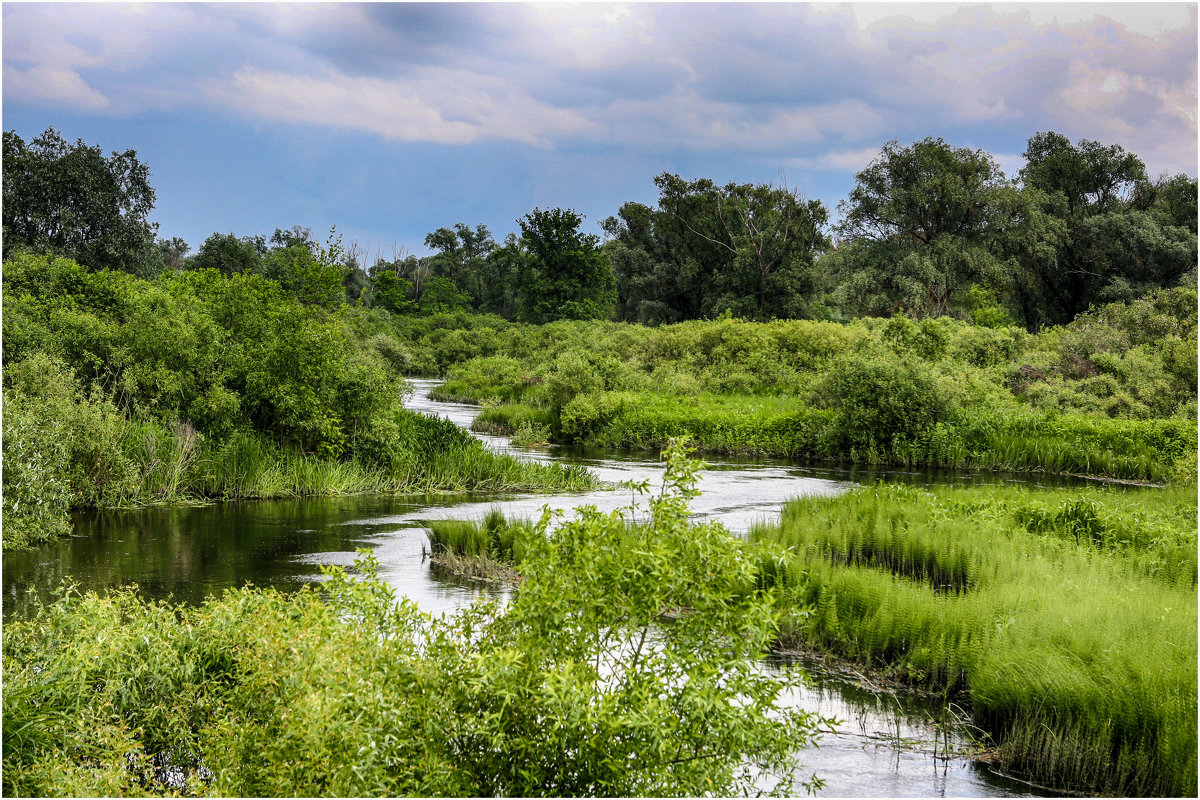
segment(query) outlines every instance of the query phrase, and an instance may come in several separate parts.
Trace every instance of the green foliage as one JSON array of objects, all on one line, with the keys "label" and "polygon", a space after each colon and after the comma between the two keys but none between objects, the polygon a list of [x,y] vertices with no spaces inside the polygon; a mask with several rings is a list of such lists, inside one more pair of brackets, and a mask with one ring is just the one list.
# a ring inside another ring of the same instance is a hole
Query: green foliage
[{"label": "green foliage", "polygon": [[834,410],[838,434],[848,447],[869,448],[877,447],[888,448],[898,439],[918,440],[927,435],[947,412],[946,404],[938,394],[928,373],[910,364],[852,358],[837,365],[816,390],[820,405]]},{"label": "green foliage", "polygon": [[[593,479],[580,470],[522,464],[488,452],[449,422],[429,421],[400,408],[403,385],[396,372],[413,358],[393,336],[379,331],[359,338],[348,308],[333,312],[298,301],[275,282],[249,272],[227,276],[215,270],[175,272],[151,282],[113,271],[90,272],[69,259],[19,254],[4,264],[5,453],[5,544],[24,544],[64,530],[67,507],[127,505],[195,497],[261,497],[340,492],[559,486],[589,487]],[[331,257],[318,248],[314,263]]]},{"label": "green foliage", "polygon": [[558,208],[545,211],[535,209],[519,221],[522,233],[522,243],[527,251],[520,264],[521,312],[521,320],[538,323],[559,319],[610,319],[616,296],[614,280],[606,255],[599,245],[599,237],[579,231],[583,218],[575,212]]},{"label": "green foliage", "polygon": [[[1056,213],[1065,223],[1068,238],[1053,260],[1031,261],[1024,272],[1023,315],[1032,323],[1066,323],[1095,304],[1134,300],[1155,288],[1194,285],[1196,260],[1195,195],[1186,201],[1179,195],[1190,187],[1186,177],[1180,182],[1163,182],[1161,189],[1147,179],[1142,160],[1118,146],[1083,139],[1075,146],[1062,134],[1047,132],[1030,137],[1021,176],[1027,186],[1045,192],[1058,206]],[[1162,196],[1162,205],[1156,204],[1155,197]]]},{"label": "green foliage", "polygon": [[215,232],[201,244],[197,254],[189,261],[188,268],[197,270],[212,269],[227,275],[249,272],[259,272],[263,270],[263,254],[258,246],[258,242],[252,237],[237,238],[233,233],[225,234]]},{"label": "green foliage", "polygon": [[1193,484],[1179,489],[1128,491],[1093,488],[1049,491],[1015,487],[923,490],[894,486],[866,487],[836,498],[796,500],[786,506],[780,524],[757,526],[750,539],[777,559],[763,580],[800,608],[787,633],[799,642],[827,649],[948,695],[961,691],[981,731],[993,737],[1001,766],[1040,784],[1072,791],[1110,795],[1191,796],[1196,782],[1196,504]]},{"label": "green foliage", "polygon": [[[674,796],[749,792],[764,778],[778,779],[781,793],[791,790],[796,750],[811,742],[819,719],[774,706],[780,692],[798,685],[798,674],[763,671],[758,663],[776,628],[770,595],[754,591],[754,565],[719,525],[688,525],[687,499],[694,494],[694,465],[671,453],[663,492],[651,500],[649,523],[632,529],[622,516],[581,509],[579,519],[550,528],[550,514],[513,540],[525,543],[522,588],[506,610],[482,601],[452,617],[429,618],[378,580],[371,556],[355,564],[364,579],[352,580],[342,568],[330,568],[321,592],[308,586],[293,594],[242,587],[195,608],[144,603],[131,591],[81,595],[69,589],[32,619],[4,625],[4,791],[10,795],[199,794],[221,796]],[[480,528],[502,541],[513,528],[493,514]]]},{"label": "green foliage", "polygon": [[460,290],[450,279],[440,276],[431,276],[425,283],[417,303],[418,307],[422,313],[429,314],[449,313],[460,310],[464,310],[470,307],[472,299],[470,295]]},{"label": "green foliage", "polygon": [[99,146],[88,146],[80,139],[72,146],[50,127],[44,133],[27,143],[12,130],[3,135],[3,252],[5,260],[18,249],[49,252],[79,261],[92,269],[124,270],[137,275],[152,276],[162,269],[163,261],[155,242],[156,224],[146,220],[155,203],[155,193],[149,182],[149,171],[132,149],[106,157]]},{"label": "green foliage", "polygon": [[[1047,219],[1041,194],[1014,190],[989,154],[979,150],[952,147],[940,139],[927,138],[904,148],[894,141],[885,144],[879,157],[856,176],[856,185],[842,205],[841,233],[848,243],[824,263],[836,280],[835,298],[841,308],[853,313],[881,315],[902,311],[918,317],[963,316],[980,305],[981,298],[973,289],[1008,285],[1022,258],[1051,255],[1063,238],[1062,226]],[[984,315],[989,322],[1000,323],[1004,318],[994,312]]]},{"label": "green foliage", "polygon": [[[1065,327],[1030,334],[1018,327],[988,328],[945,317],[923,320],[862,318],[849,323],[803,321],[745,322],[731,319],[687,322],[653,328],[627,324],[574,321],[532,326],[464,316],[419,322],[414,318],[394,328],[413,352],[410,369],[435,373],[449,365],[447,381],[433,391],[435,398],[460,402],[518,404],[543,410],[531,424],[550,424],[556,442],[653,449],[686,432],[706,452],[776,455],[873,463],[1064,472],[1161,481],[1174,474],[1195,438],[1195,292],[1179,288],[1154,292],[1136,301],[1102,306]],[[486,409],[481,418],[506,433],[504,412]],[[835,386],[855,400],[839,400],[829,391]]]},{"label": "green foliage", "polygon": [[414,290],[412,283],[398,276],[394,270],[380,269],[375,272],[371,279],[373,306],[395,313],[410,313],[416,309],[416,302],[409,299]]},{"label": "green foliage", "polygon": [[[687,183],[676,175],[665,173],[654,179],[660,193],[660,208],[664,216],[672,217],[682,239],[701,245],[708,254],[717,254],[717,260],[688,263],[689,270],[703,273],[695,283],[703,287],[702,309],[711,316],[724,310],[756,319],[811,316],[809,305],[818,287],[814,269],[814,256],[831,244],[823,230],[828,221],[827,211],[819,201],[805,201],[797,191],[768,184],[729,184],[720,188],[707,178]],[[673,262],[688,261],[681,242],[673,242]]]},{"label": "green foliage", "polygon": [[545,429],[545,436],[549,435],[549,427],[552,423],[552,415],[546,409],[524,404],[503,404],[496,406],[489,406],[482,409],[472,422],[472,429],[480,432],[507,435],[512,435],[522,428],[529,429],[531,433]]}]

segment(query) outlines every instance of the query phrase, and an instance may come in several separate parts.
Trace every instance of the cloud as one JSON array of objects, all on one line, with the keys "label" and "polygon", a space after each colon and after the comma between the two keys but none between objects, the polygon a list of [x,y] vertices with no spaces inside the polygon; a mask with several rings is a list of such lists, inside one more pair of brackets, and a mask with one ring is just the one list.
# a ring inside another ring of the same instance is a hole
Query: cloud
[{"label": "cloud", "polygon": [[582,132],[591,124],[576,113],[541,105],[502,80],[446,68],[424,68],[411,81],[349,76],[328,70],[321,78],[244,68],[227,81],[210,81],[206,93],[211,103],[234,108],[257,118],[369,131],[390,139],[466,145],[486,137],[510,139],[541,147],[549,146],[552,136]]},{"label": "cloud", "polygon": [[809,170],[843,172],[858,172],[869,166],[882,152],[877,146],[846,151],[833,151],[814,157],[798,157],[787,160],[786,165]]},{"label": "cloud", "polygon": [[103,111],[111,105],[111,101],[105,95],[89,86],[78,73],[71,69],[39,65],[24,70],[5,64],[3,72],[3,83],[5,96],[31,100],[41,105],[56,105],[79,111]]},{"label": "cloud", "polygon": [[485,139],[506,139],[543,148],[621,148],[630,153],[731,150],[829,170],[844,154],[864,153],[891,138],[910,141],[934,134],[964,147],[988,141],[1003,153],[1023,149],[1024,139],[1041,129],[1122,144],[1152,162],[1151,169],[1196,170],[1196,10],[1187,4],[956,5],[952,4],[407,4],[221,4],[36,4],[4,5],[4,74],[6,98],[103,114],[203,107],[241,118],[366,131],[388,139],[466,145]]}]

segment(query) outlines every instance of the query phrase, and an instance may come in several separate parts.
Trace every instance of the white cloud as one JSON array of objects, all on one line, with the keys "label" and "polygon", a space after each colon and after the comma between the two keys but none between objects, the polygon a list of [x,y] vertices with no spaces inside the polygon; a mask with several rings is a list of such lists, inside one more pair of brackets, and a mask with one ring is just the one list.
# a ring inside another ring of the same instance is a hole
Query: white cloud
[{"label": "white cloud", "polygon": [[60,104],[76,111],[103,111],[111,105],[109,98],[88,85],[79,74],[71,69],[45,66],[35,66],[24,70],[6,64],[3,71],[3,89],[6,96],[30,100],[42,104]]},{"label": "white cloud", "polygon": [[1049,129],[1119,143],[1168,169],[1196,171],[1196,10],[1190,4],[770,4],[488,5],[416,4],[383,13],[384,5],[76,4],[33,3],[4,5],[4,87],[7,97],[108,114],[208,105],[244,117],[357,129],[398,140],[468,144],[490,136],[546,147],[595,142],[634,150],[749,151],[833,166],[841,154],[864,153],[889,138],[911,139],[977,130],[994,140]]},{"label": "white cloud", "polygon": [[839,172],[858,172],[866,168],[880,155],[881,151],[877,146],[846,151],[832,151],[818,156],[808,157],[799,157],[788,159],[786,165],[809,170]]},{"label": "white cloud", "polygon": [[397,140],[466,144],[487,137],[511,139],[542,147],[549,146],[556,136],[575,134],[588,129],[589,123],[578,114],[542,105],[500,79],[444,68],[422,68],[412,80],[349,76],[329,70],[319,78],[243,67],[228,80],[209,82],[206,93],[210,102],[261,118],[362,130]]}]

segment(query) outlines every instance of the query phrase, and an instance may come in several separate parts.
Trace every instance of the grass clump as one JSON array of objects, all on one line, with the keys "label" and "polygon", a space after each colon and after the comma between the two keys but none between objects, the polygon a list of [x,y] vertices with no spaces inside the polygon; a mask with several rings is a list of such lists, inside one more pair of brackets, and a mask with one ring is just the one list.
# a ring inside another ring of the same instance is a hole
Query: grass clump
[{"label": "grass clump", "polygon": [[545,409],[523,404],[505,404],[484,407],[472,422],[471,429],[480,432],[511,436],[522,427],[548,429],[552,421],[552,415]]}]

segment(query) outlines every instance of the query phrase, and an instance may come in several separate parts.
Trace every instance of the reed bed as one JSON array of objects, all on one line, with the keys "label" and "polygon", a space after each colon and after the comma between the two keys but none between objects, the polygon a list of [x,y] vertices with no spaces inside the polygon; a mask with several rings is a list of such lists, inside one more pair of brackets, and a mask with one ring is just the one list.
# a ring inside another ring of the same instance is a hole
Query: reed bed
[{"label": "reed bed", "polygon": [[1100,794],[1194,796],[1196,791],[1196,491],[1194,486],[1163,491],[1102,489],[1051,491],[1006,487],[921,491],[906,487],[876,486],[831,499],[797,500],[787,506],[778,524],[755,526],[749,538],[759,552],[761,583],[772,587],[793,612],[781,632],[781,643],[798,642],[832,651],[938,692],[966,695],[977,725],[994,738],[1001,766],[1007,771],[1056,788]]},{"label": "reed bed", "polygon": [[578,398],[561,411],[562,438],[581,444],[634,449],[658,449],[673,437],[687,434],[699,452],[765,455],[866,464],[1088,475],[1140,481],[1164,482],[1178,473],[1178,465],[1194,456],[1197,444],[1196,422],[1182,419],[1146,420],[1104,419],[1081,414],[1061,414],[1027,410],[959,410],[915,437],[898,437],[889,442],[847,442],[837,436],[837,417],[831,410],[811,407],[800,398],[704,394],[692,396],[616,391]]},{"label": "reed bed", "polygon": [[596,487],[595,478],[583,467],[526,463],[506,454],[492,453],[473,441],[465,446],[419,458],[414,454],[400,452],[390,470],[354,458],[344,459],[307,454],[254,432],[236,432],[217,444],[197,443],[194,431],[184,426],[169,427],[155,422],[131,423],[125,437],[125,451],[138,479],[109,503],[115,506],[206,499],[267,499],[355,494],[451,491],[580,491]]}]

